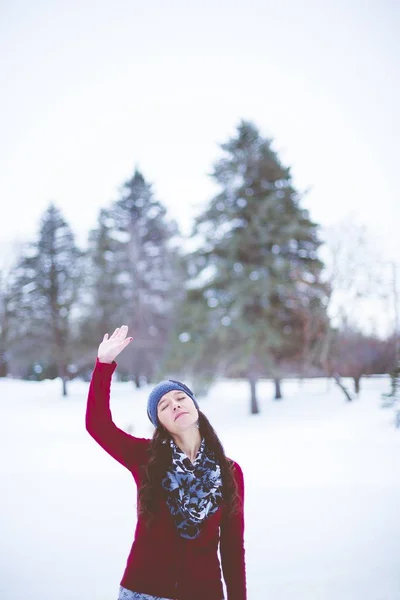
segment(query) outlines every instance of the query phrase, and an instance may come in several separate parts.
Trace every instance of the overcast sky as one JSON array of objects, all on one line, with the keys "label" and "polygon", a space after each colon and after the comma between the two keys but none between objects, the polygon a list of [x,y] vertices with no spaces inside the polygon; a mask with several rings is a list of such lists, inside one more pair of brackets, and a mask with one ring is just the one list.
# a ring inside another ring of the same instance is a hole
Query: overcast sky
[{"label": "overcast sky", "polygon": [[234,133],[240,118],[251,119],[266,136],[272,137],[284,162],[291,166],[295,184],[301,189],[312,189],[303,203],[317,222],[328,226],[351,212],[353,221],[364,223],[373,233],[386,259],[399,260],[400,187],[398,174],[399,140],[399,3],[393,0],[357,1],[266,0],[138,1],[132,0],[55,2],[7,0],[1,3],[0,26],[0,166],[0,190],[1,200],[0,239],[2,243],[35,235],[40,217],[50,201],[55,201],[77,234],[79,242],[85,243],[87,230],[95,225],[98,210],[116,198],[120,185],[131,175],[136,164],[153,184],[156,195],[187,234],[194,215],[216,190],[208,175],[219,152],[219,145]]}]

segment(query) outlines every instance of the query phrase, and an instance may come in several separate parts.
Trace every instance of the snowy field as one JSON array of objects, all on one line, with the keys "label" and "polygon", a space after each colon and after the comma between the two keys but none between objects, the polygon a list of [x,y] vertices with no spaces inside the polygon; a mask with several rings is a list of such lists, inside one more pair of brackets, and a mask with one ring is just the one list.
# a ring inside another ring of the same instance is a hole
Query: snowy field
[{"label": "snowy field", "polygon": [[[338,387],[323,380],[283,381],[284,401],[274,402],[272,384],[266,380],[258,384],[261,415],[249,416],[249,385],[245,382],[220,381],[200,403],[221,438],[227,454],[241,464],[245,477],[246,545],[249,600],[400,600],[400,430],[393,427],[394,410],[380,408],[380,393],[390,388],[385,378],[363,379],[360,398],[347,404]],[[84,423],[87,383],[77,381],[69,384],[70,398],[61,399],[59,381],[31,382],[0,380],[1,492],[0,503],[0,600],[115,600],[135,528],[136,488],[129,472],[107,455],[87,434]],[[151,437],[151,428],[145,409],[148,388],[138,391],[131,384],[113,381],[111,405],[115,422],[124,430],[132,426],[134,435]]]}]

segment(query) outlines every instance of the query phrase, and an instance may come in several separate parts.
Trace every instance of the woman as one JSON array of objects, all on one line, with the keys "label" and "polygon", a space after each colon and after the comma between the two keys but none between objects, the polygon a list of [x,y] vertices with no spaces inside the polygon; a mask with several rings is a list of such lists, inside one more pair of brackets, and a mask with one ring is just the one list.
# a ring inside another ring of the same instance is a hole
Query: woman
[{"label": "woman", "polygon": [[[120,584],[119,600],[223,600],[221,565],[229,600],[246,600],[246,587],[243,504],[244,494],[243,474],[239,465],[225,456],[221,443],[204,414],[200,411],[194,393],[181,382],[173,380],[161,381],[151,392],[148,399],[148,415],[155,428],[153,439],[137,438],[121,430],[113,423],[109,405],[111,380],[116,365],[115,358],[134,338],[127,338],[128,326],[121,326],[110,336],[106,333],[99,347],[89,390],[86,415],[86,429],[99,445],[132,473],[138,489],[138,516],[134,539]],[[221,563],[218,556],[219,547]]]}]

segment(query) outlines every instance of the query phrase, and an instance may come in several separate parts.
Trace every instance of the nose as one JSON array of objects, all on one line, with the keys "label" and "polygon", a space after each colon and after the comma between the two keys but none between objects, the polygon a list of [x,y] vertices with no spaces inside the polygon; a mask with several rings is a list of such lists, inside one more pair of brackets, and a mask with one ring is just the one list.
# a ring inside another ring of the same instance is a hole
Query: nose
[{"label": "nose", "polygon": [[173,410],[175,411],[176,409],[180,408],[180,402],[179,400],[177,401],[174,400],[174,406]]}]

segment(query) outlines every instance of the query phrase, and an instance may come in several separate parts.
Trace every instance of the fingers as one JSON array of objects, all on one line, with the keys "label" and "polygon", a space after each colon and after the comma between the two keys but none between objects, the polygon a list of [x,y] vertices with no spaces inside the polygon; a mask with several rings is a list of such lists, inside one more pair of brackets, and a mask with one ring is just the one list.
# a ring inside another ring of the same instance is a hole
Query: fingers
[{"label": "fingers", "polygon": [[103,338],[103,342],[104,341],[108,339],[108,333],[106,333]]},{"label": "fingers", "polygon": [[128,346],[130,342],[131,342],[133,338],[131,337],[129,338],[128,338],[123,342],[121,350],[122,349],[123,349],[127,346]]},{"label": "fingers", "polygon": [[119,328],[116,328],[112,335],[111,335],[110,339],[121,339],[125,338],[126,335],[128,330],[128,326],[124,325]]},{"label": "fingers", "polygon": [[116,338],[121,341],[124,340],[127,334],[128,328],[128,326],[124,325],[119,328]]}]

